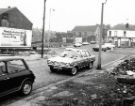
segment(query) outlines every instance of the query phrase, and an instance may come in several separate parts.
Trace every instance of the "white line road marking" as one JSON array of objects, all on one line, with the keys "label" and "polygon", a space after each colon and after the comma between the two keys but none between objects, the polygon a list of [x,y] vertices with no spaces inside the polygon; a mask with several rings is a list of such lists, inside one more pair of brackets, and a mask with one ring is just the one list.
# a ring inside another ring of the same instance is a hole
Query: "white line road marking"
[{"label": "white line road marking", "polygon": [[[105,64],[106,64],[102,65],[104,68],[105,66],[115,63],[116,62],[120,61],[121,62],[123,58],[126,57],[124,56],[122,58],[119,58],[120,59],[115,60]],[[121,60],[121,61],[120,60]]]}]

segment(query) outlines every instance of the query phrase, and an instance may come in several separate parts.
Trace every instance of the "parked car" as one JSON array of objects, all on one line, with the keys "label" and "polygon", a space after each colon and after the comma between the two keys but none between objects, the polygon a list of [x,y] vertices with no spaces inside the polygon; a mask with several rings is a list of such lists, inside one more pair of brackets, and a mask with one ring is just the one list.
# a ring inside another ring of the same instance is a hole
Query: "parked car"
[{"label": "parked car", "polygon": [[83,42],[82,45],[89,45],[91,43],[87,42]]},{"label": "parked car", "polygon": [[[97,52],[99,51],[99,45],[95,45],[97,46],[93,47],[93,50]],[[106,52],[107,51],[107,47],[103,45],[102,46],[102,51]]]},{"label": "parked car", "polygon": [[33,73],[29,68],[25,60],[21,58],[1,58],[0,61],[0,97],[6,96],[7,95],[11,93],[19,91],[20,93],[24,95],[28,95],[30,94],[32,90],[32,86],[35,79],[35,75]]},{"label": "parked car", "polygon": [[93,67],[93,64],[95,60],[95,55],[91,55],[91,53],[89,51],[85,50],[78,49],[74,48],[66,48],[60,55],[50,58],[47,60],[48,66],[50,67],[50,71],[52,72],[63,71],[68,72],[72,75],[76,75],[79,69],[81,69],[85,67],[88,67],[89,69]]},{"label": "parked car", "polygon": [[82,45],[82,43],[76,43],[72,46],[77,47],[81,47]]},{"label": "parked car", "polygon": [[96,41],[90,41],[91,44],[96,44]]},{"label": "parked car", "polygon": [[111,43],[104,43],[103,47],[104,45],[108,50],[112,49],[116,47],[117,46]]}]

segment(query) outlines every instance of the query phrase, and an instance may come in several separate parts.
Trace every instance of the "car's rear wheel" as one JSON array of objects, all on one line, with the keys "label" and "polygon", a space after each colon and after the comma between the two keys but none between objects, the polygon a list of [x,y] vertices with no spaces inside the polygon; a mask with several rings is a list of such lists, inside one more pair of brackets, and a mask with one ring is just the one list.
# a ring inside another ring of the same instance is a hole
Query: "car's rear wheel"
[{"label": "car's rear wheel", "polygon": [[78,71],[76,67],[73,67],[70,72],[70,73],[72,76],[76,75]]},{"label": "car's rear wheel", "polygon": [[50,67],[50,71],[52,72],[56,72],[56,71],[51,65]]},{"label": "car's rear wheel", "polygon": [[29,95],[31,93],[32,89],[32,82],[28,80],[29,81],[25,81],[22,86],[21,90],[21,94],[25,95]]},{"label": "car's rear wheel", "polygon": [[106,50],[108,49],[103,49],[104,52],[108,51]]},{"label": "car's rear wheel", "polygon": [[93,62],[91,62],[88,64],[88,68],[91,69],[93,68]]}]

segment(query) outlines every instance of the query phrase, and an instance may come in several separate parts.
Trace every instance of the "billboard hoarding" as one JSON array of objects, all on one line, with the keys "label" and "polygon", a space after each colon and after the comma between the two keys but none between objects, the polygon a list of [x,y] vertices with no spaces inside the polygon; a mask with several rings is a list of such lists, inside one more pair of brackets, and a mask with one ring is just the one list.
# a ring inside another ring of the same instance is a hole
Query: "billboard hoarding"
[{"label": "billboard hoarding", "polygon": [[11,47],[20,47],[18,46],[23,47],[31,47],[32,34],[32,30],[30,30],[18,29],[14,28],[0,27],[0,47],[8,47],[6,46]]}]

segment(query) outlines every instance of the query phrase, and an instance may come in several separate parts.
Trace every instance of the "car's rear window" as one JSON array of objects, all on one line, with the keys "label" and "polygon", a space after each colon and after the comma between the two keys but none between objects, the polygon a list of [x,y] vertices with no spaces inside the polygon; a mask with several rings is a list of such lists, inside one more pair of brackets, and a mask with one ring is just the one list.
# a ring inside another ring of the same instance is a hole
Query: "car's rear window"
[{"label": "car's rear window", "polygon": [[66,50],[59,55],[62,57],[69,57],[70,58],[79,56],[79,53],[71,50]]}]

